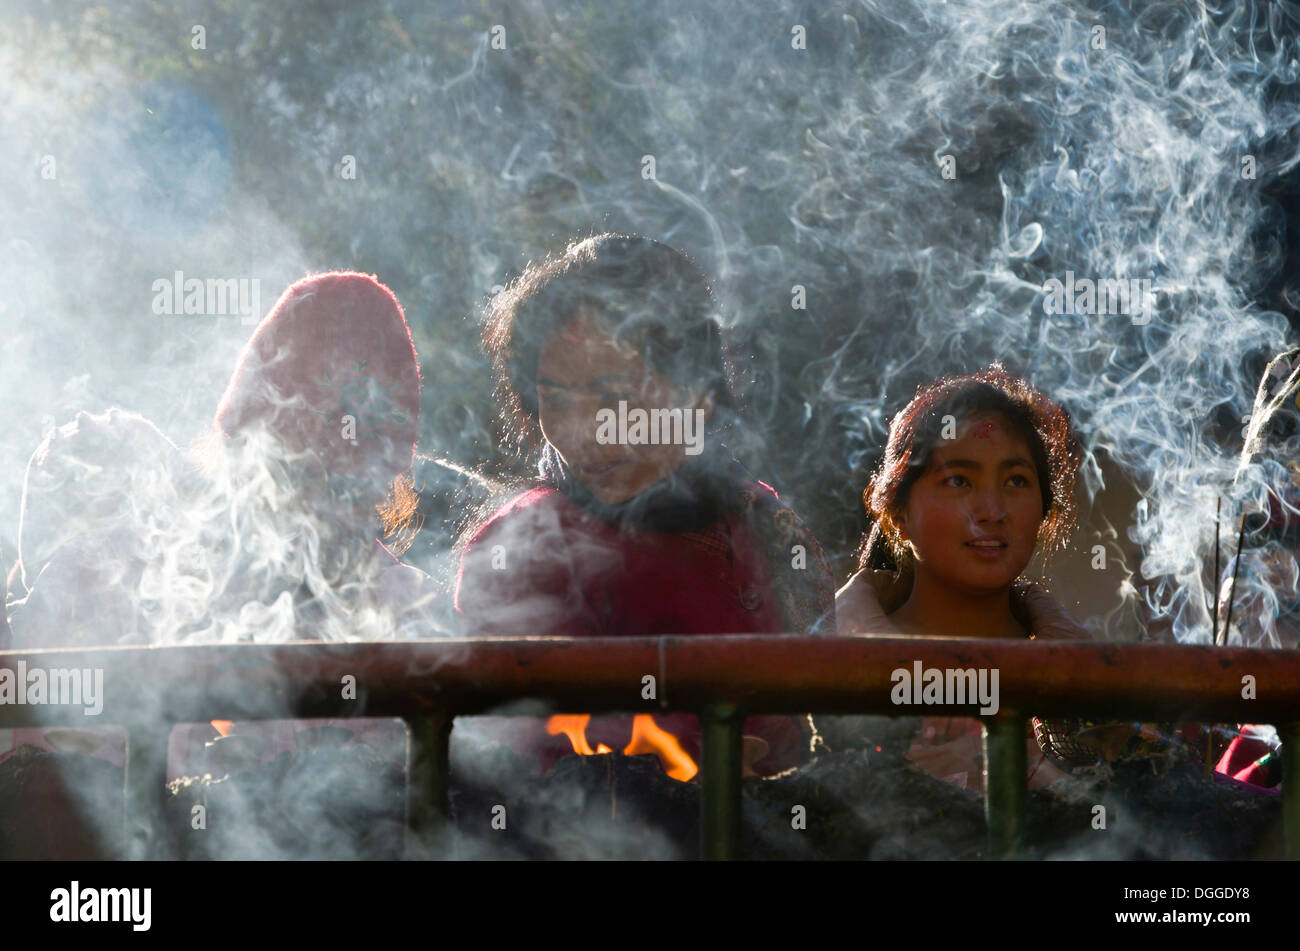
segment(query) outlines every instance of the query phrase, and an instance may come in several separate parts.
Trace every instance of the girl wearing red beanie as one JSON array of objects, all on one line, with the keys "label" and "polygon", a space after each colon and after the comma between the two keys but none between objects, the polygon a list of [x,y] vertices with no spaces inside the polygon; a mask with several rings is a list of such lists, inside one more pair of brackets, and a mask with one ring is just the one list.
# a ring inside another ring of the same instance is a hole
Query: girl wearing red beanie
[{"label": "girl wearing red beanie", "polygon": [[[421,379],[416,353],[402,308],[391,291],[369,274],[330,272],[305,277],[286,289],[247,342],[216,412],[214,431],[202,451],[205,470],[212,481],[214,511],[201,513],[206,551],[218,553],[206,580],[217,593],[197,627],[201,639],[411,639],[436,633],[437,588],[424,573],[399,561],[418,527],[411,469],[418,430]],[[405,733],[400,720],[278,721],[230,724],[229,729],[257,746],[259,760],[313,741],[297,739],[301,731],[323,726],[345,729],[401,753]],[[188,761],[201,749],[196,742],[173,743],[173,772],[203,772],[205,763]],[[197,728],[201,740],[212,734],[206,725]]]},{"label": "girl wearing red beanie", "polygon": [[[420,372],[403,311],[391,291],[367,274],[332,272],[308,276],[286,289],[248,341],[216,411],[214,431],[196,445],[202,474],[146,419],[115,410],[98,417],[84,415],[51,434],[34,455],[25,480],[20,578],[23,598],[12,606],[16,647],[302,639],[377,639],[428,636],[438,593],[427,575],[397,560],[415,532],[416,499],[410,474],[420,409]],[[292,738],[292,725],[240,728],[275,732]],[[361,720],[339,724],[365,730]]]},{"label": "girl wearing red beanie", "polygon": [[[218,407],[208,469],[221,485],[242,551],[233,554],[240,567],[229,602],[246,596],[248,587],[278,574],[303,583],[294,597],[300,637],[386,638],[396,634],[382,629],[348,630],[339,609],[361,624],[383,601],[403,615],[434,597],[427,577],[397,560],[416,530],[416,498],[411,477],[420,408],[420,371],[403,310],[390,290],[371,276],[350,272],[330,272],[309,276],[290,286],[266,315],[246,345]],[[390,544],[376,540],[382,530]]]}]

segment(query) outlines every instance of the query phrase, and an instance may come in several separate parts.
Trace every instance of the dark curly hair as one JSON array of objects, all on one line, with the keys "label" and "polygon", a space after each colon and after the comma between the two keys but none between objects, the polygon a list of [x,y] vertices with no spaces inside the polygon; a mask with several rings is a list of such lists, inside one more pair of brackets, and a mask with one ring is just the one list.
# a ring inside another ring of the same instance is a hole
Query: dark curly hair
[{"label": "dark curly hair", "polygon": [[732,377],[724,352],[720,315],[706,276],[687,256],[657,241],[641,236],[604,233],[573,242],[563,252],[532,264],[491,301],[482,331],[483,347],[493,366],[496,397],[507,443],[523,451],[541,446],[536,381],[539,356],[550,333],[581,313],[590,315],[607,327],[615,340],[627,342],[641,354],[647,366],[676,383],[712,397],[714,409],[709,428],[718,429],[724,416],[717,411],[734,408]]},{"label": "dark curly hair", "polygon": [[1039,544],[1048,551],[1064,544],[1076,520],[1075,487],[1083,450],[1068,412],[1025,381],[1007,372],[999,362],[971,375],[944,377],[920,386],[913,400],[892,419],[886,452],[863,494],[864,506],[873,523],[857,552],[859,569],[900,568],[906,556],[897,521],[907,505],[910,489],[928,466],[933,450],[939,445],[946,415],[961,421],[986,412],[1000,414],[1028,445],[1038,476],[1044,513],[1039,532]]}]

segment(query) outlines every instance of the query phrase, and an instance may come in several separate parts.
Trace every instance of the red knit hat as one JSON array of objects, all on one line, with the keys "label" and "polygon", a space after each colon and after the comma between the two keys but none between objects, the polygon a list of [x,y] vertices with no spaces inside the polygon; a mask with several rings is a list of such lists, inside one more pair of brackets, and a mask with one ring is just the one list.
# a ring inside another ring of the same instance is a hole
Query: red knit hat
[{"label": "red knit hat", "polygon": [[215,422],[222,433],[230,437],[254,424],[264,424],[289,452],[314,451],[332,471],[375,471],[390,479],[409,469],[413,461],[420,409],[420,373],[415,349],[401,306],[392,292],[372,275],[339,271],[308,276],[291,285],[262,320],[245,347],[217,411]]}]

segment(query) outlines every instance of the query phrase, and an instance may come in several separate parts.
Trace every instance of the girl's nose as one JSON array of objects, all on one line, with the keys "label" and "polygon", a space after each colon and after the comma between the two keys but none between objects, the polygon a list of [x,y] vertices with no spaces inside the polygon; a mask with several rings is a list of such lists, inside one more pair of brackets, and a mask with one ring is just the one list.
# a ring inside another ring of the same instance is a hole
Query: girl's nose
[{"label": "girl's nose", "polygon": [[990,490],[978,494],[974,502],[974,515],[977,521],[982,522],[1003,520],[1006,516],[1006,507],[1000,493]]}]

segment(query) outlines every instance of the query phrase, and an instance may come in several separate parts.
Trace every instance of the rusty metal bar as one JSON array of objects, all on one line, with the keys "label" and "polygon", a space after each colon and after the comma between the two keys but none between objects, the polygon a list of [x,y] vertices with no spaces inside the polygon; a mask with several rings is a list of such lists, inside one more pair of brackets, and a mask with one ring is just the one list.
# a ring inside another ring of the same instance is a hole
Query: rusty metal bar
[{"label": "rusty metal bar", "polygon": [[163,826],[166,780],[168,740],[172,723],[151,728],[139,725],[133,726],[128,732],[125,778],[125,835],[123,841],[127,857],[136,860],[170,858],[170,850],[166,841],[166,829],[160,837],[159,831]]},{"label": "rusty metal bar", "polygon": [[1026,758],[1026,720],[1012,712],[1004,710],[1002,714],[983,723],[983,737],[985,768],[985,811],[988,830],[989,856],[994,859],[1014,859],[1020,857],[1024,838],[1024,825],[1027,803]]},{"label": "rusty metal bar", "polygon": [[450,716],[407,717],[407,827],[406,858],[412,859],[451,858],[447,832],[450,817],[449,796],[449,744],[452,722]]},{"label": "rusty metal bar", "polygon": [[[740,735],[736,711],[900,714],[921,712],[893,703],[893,671],[919,662],[929,669],[998,669],[1001,708],[1044,715],[1083,715],[1282,723],[1284,743],[1300,750],[1300,651],[1174,645],[1010,642],[939,638],[754,635],[609,639],[525,638],[444,639],[406,642],[250,644],[0,652],[0,667],[102,669],[105,676],[99,722],[123,724],[131,732],[128,781],[131,855],[146,856],[157,852],[143,818],[161,806],[166,744],[160,733],[175,723],[213,719],[265,719],[400,715],[413,724],[412,828],[433,831],[446,811],[446,734],[452,715],[486,712],[517,699],[530,698],[556,709],[633,712],[640,707],[640,680],[646,670],[660,670],[662,696],[672,695],[672,708],[702,713],[705,736],[702,798],[703,850],[713,857],[734,856],[740,799]],[[1003,717],[987,734],[990,838],[994,855],[1014,855],[1022,834],[1024,803],[1024,733],[1019,718]],[[86,724],[83,706],[0,704],[0,727]],[[1284,756],[1287,855],[1300,858],[1300,756]],[[365,704],[340,699],[339,683],[348,676],[367,686]],[[973,714],[972,705],[926,704],[925,713]],[[1239,686],[1245,673],[1256,677],[1259,698],[1243,702]]]},{"label": "rusty metal bar", "polygon": [[[1300,651],[1165,645],[1009,642],[937,638],[891,638],[756,635],[572,640],[564,638],[457,639],[379,643],[313,643],[140,647],[0,653],[0,666],[103,668],[105,704],[97,722],[149,725],[223,718],[242,719],[426,715],[434,708],[460,714],[483,713],[515,699],[535,698],[557,709],[637,712],[643,672],[662,669],[661,689],[676,709],[697,711],[723,697],[746,710],[768,713],[915,713],[891,701],[891,671],[920,660],[929,668],[998,668],[1002,707],[1048,715],[1068,714],[1292,722],[1300,708]],[[80,707],[0,705],[0,727],[86,724]],[[339,699],[339,680],[350,673],[367,686],[365,707]],[[1244,673],[1256,676],[1259,698],[1244,702],[1239,691]],[[933,704],[926,713],[973,713],[969,706]]]},{"label": "rusty metal bar", "polygon": [[733,704],[720,703],[708,706],[700,715],[702,739],[700,779],[700,804],[701,808],[700,847],[701,858],[707,860],[732,860],[737,856],[740,828],[742,765],[742,716]]}]

